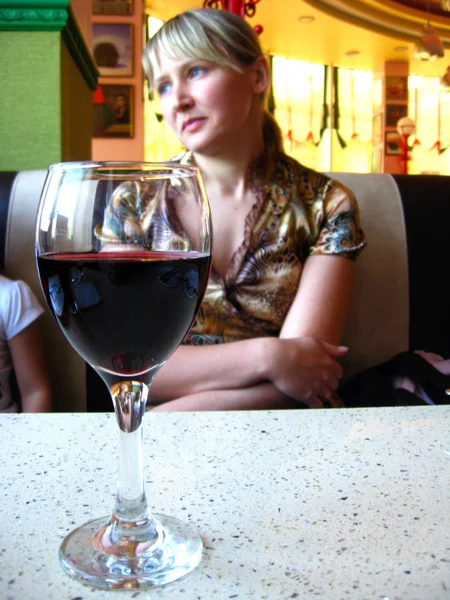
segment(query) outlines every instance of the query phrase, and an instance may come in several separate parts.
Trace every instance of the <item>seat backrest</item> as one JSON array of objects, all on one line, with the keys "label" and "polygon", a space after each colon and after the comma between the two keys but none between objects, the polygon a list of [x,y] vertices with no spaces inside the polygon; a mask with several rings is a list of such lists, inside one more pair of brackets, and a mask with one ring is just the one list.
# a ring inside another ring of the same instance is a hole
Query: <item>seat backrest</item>
[{"label": "seat backrest", "polygon": [[47,311],[40,319],[46,361],[50,375],[56,411],[67,412],[84,411],[86,406],[85,379],[85,363],[71,347],[63,335],[46,305],[38,280],[34,250],[34,236],[37,211],[40,195],[46,176],[46,170],[22,171],[15,176],[10,194],[5,241],[5,275],[13,279],[21,279],[29,285]]},{"label": "seat backrest", "polygon": [[[396,181],[391,175],[332,173],[328,174],[343,183],[353,191],[358,200],[362,225],[368,241],[367,246],[357,260],[354,290],[343,342],[349,346],[350,352],[343,362],[346,379],[407,349],[409,345],[409,330],[410,322],[407,237],[402,201]],[[47,171],[21,171],[13,178],[7,220],[5,248],[5,274],[9,277],[26,281],[46,308],[38,280],[34,254],[34,232],[38,202]],[[49,368],[54,387],[56,411],[82,411],[86,409],[85,363],[70,347],[48,310],[42,318],[44,344]],[[8,183],[11,188],[11,177]]]},{"label": "seat backrest", "polygon": [[361,223],[367,239],[367,245],[356,261],[354,288],[349,314],[342,343],[349,346],[349,353],[342,361],[346,380],[363,370],[388,359],[398,353],[408,349],[409,343],[409,298],[407,241],[402,201],[395,181],[390,174],[368,174],[328,173],[332,177],[340,181],[354,192],[359,204]]}]

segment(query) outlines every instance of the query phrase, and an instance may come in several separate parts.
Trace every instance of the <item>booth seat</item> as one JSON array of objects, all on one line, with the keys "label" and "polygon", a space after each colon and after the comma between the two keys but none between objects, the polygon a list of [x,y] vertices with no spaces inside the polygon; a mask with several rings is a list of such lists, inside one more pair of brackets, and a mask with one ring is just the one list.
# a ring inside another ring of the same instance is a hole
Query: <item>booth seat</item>
[{"label": "booth seat", "polygon": [[[346,380],[367,368],[380,363],[405,350],[423,349],[450,358],[450,316],[447,278],[450,274],[450,244],[448,240],[448,226],[450,222],[450,178],[434,175],[394,176],[382,174],[331,173],[351,189],[359,200],[362,225],[369,242],[357,261],[354,291],[343,343],[351,348],[343,363]],[[9,278],[25,280],[45,305],[37,276],[34,253],[34,231],[37,207],[46,172],[41,171],[0,172],[0,268]],[[69,412],[111,410],[112,406],[105,387],[98,377],[70,347],[48,310],[41,320],[44,345],[55,398],[55,410]]]}]

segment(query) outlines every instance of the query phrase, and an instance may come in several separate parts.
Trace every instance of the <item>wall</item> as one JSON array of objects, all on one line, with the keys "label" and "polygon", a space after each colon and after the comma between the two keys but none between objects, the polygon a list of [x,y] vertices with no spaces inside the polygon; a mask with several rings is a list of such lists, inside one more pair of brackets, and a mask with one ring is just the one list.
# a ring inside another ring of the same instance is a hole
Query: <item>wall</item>
[{"label": "wall", "polygon": [[0,79],[2,86],[0,97],[0,170],[32,170],[47,169],[49,165],[56,162],[74,160],[89,160],[91,156],[92,108],[92,92],[97,84],[97,73],[91,56],[79,27],[67,0],[52,0],[51,7],[46,2],[34,1],[31,9],[22,0],[5,0],[0,5]]},{"label": "wall", "polygon": [[61,123],[60,72],[61,68],[60,33],[56,31],[47,32],[33,31],[1,31],[0,36],[0,79],[2,86],[0,97],[0,170],[44,169],[51,163],[61,161]]},{"label": "wall", "polygon": [[92,21],[96,23],[131,23],[133,27],[134,51],[134,72],[132,77],[99,77],[99,84],[125,84],[134,86],[134,136],[130,138],[92,138],[92,160],[144,160],[144,132],[143,101],[143,77],[141,65],[141,58],[143,47],[143,0],[134,0],[134,15],[126,16],[93,15]]}]

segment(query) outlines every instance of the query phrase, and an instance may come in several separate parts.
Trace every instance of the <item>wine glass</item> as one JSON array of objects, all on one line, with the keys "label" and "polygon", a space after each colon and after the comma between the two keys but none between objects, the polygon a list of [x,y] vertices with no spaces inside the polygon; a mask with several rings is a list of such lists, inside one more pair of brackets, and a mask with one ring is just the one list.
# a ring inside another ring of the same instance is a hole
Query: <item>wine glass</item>
[{"label": "wine glass", "polygon": [[112,516],[93,520],[72,531],[62,542],[59,555],[64,570],[83,583],[100,588],[145,588],[172,582],[195,568],[201,560],[202,544],[200,536],[191,526],[170,516],[151,514],[146,498],[143,474],[143,418],[150,384],[158,370],[179,345],[192,323],[200,306],[210,272],[212,236],[209,206],[198,168],[169,163],[117,162],[79,162],[50,165],[38,208],[36,235],[37,265],[42,289],[48,304],[62,331],[72,346],[99,374],[109,388],[119,429],[119,482]]}]

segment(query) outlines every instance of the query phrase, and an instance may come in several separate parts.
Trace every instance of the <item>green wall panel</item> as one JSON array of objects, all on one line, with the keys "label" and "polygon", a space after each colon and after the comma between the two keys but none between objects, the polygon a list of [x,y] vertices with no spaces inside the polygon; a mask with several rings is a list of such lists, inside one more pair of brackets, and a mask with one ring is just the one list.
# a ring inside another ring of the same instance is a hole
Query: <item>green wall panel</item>
[{"label": "green wall panel", "polygon": [[46,169],[48,164],[61,161],[61,33],[57,31],[51,32],[31,31],[0,31],[0,166],[0,170]]}]

